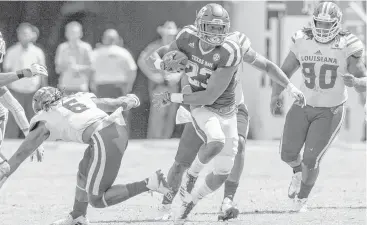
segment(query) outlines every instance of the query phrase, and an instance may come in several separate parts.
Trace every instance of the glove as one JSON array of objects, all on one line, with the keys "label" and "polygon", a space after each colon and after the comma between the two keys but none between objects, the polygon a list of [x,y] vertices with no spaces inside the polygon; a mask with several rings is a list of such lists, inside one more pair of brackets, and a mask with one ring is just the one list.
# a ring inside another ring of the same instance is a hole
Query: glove
[{"label": "glove", "polygon": [[153,93],[153,98],[152,102],[154,107],[157,108],[161,108],[167,106],[171,104],[170,97],[170,93],[166,91],[164,92]]},{"label": "glove", "polygon": [[173,51],[166,53],[163,57],[161,64],[160,62],[160,67],[161,69],[171,73],[180,73],[184,71],[188,62],[188,58],[187,57],[184,53],[177,51]]},{"label": "glove", "polygon": [[289,94],[294,98],[295,98],[297,104],[301,106],[302,107],[306,106],[306,99],[303,93],[291,83],[290,82],[286,88]]},{"label": "glove", "polygon": [[135,108],[139,106],[140,105],[140,101],[138,97],[134,94],[128,94],[128,95],[118,98],[122,100],[122,101],[121,105],[123,109],[123,111],[127,111],[131,109],[131,108]]},{"label": "glove", "polygon": [[30,161],[33,162],[34,158],[37,158],[37,162],[42,162],[44,157],[44,149],[42,145],[40,146],[39,147],[33,154],[32,152],[32,155],[30,157]]},{"label": "glove", "polygon": [[343,78],[344,84],[348,87],[353,87],[355,84],[355,77],[351,74],[341,74],[342,80]]},{"label": "glove", "polygon": [[280,95],[275,95],[277,96],[272,96],[271,99],[270,106],[271,114],[274,115],[275,115],[276,110],[281,107],[282,107],[282,103]]},{"label": "glove", "polygon": [[28,68],[16,71],[16,74],[17,72],[19,78],[26,77],[41,76],[48,76],[48,72],[46,67],[36,63],[33,63],[30,68]]}]

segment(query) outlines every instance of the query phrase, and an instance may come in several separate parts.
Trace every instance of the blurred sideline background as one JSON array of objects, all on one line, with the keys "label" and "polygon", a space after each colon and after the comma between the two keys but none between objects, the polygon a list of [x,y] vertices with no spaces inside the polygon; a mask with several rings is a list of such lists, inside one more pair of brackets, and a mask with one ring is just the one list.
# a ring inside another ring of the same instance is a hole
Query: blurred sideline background
[{"label": "blurred sideline background", "polygon": [[[65,41],[64,33],[66,24],[72,21],[77,21],[82,24],[84,35],[82,40],[88,43],[94,48],[100,43],[102,34],[106,29],[113,28],[117,30],[123,40],[124,46],[132,55],[135,61],[148,44],[160,38],[156,28],[168,21],[174,21],[179,28],[194,22],[196,11],[209,2],[191,1],[157,2],[53,2],[0,2],[0,7],[3,11],[0,15],[0,28],[8,47],[17,42],[17,36],[16,29],[21,22],[28,22],[38,28],[39,32],[37,44],[45,53],[47,66],[50,74],[48,85],[57,86],[58,82],[58,75],[55,71],[55,58],[56,50],[60,43]],[[310,21],[309,11],[315,2],[308,1],[216,1],[227,9],[231,17],[231,30],[237,30],[244,33],[250,38],[253,48],[280,66],[289,49],[291,35]],[[248,65],[244,64],[239,72],[242,82],[245,98],[251,118],[249,138],[259,140],[273,140],[280,139],[286,113],[291,103],[290,98],[285,98],[285,107],[279,111],[277,116],[271,116],[269,107],[271,88],[271,81],[266,75]],[[339,135],[338,140],[349,142],[359,142],[365,140],[365,112],[363,106],[366,100],[362,98],[351,88],[347,105],[347,113],[343,127]],[[133,110],[130,116],[130,123],[131,139],[146,139],[150,102],[147,77],[138,68],[136,80],[133,85],[133,92],[141,98],[141,106]],[[366,43],[366,23],[364,22],[366,13],[366,1],[336,1],[344,12],[344,25]],[[301,81],[301,75],[299,70],[291,80],[298,85]],[[183,127],[176,126],[172,137],[180,137]]]}]

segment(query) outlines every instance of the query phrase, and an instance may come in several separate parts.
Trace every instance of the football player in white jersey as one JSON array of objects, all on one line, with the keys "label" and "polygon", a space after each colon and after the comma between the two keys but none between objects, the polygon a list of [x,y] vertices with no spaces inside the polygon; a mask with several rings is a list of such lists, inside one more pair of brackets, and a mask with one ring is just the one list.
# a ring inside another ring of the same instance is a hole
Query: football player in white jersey
[{"label": "football player in white jersey", "polygon": [[[343,124],[345,112],[344,105],[347,99],[347,87],[353,87],[359,92],[366,92],[366,69],[362,55],[365,50],[362,42],[354,35],[347,31],[342,30],[342,12],[336,4],[331,2],[322,2],[314,10],[311,27],[296,32],[292,37],[293,45],[281,68],[290,78],[299,67],[302,71],[303,81],[301,88],[306,97],[307,106],[302,108],[295,103],[290,109],[286,117],[281,144],[281,159],[293,168],[293,176],[288,191],[288,196],[294,199],[295,210],[300,211],[307,210],[306,202],[318,176],[320,162]],[[278,106],[279,96],[283,88],[276,84],[274,84],[271,103],[272,113]],[[299,153],[304,145],[303,158]]]},{"label": "football player in white jersey", "polygon": [[[156,171],[150,178],[125,185],[113,185],[119,171],[122,159],[128,143],[128,133],[122,112],[139,106],[140,102],[137,96],[132,94],[114,99],[108,98],[98,98],[92,93],[79,93],[64,96],[57,88],[49,87],[43,87],[36,92],[33,97],[33,108],[36,114],[30,122],[30,132],[19,148],[8,161],[0,163],[0,183],[5,181],[34,150],[46,140],[59,140],[89,144],[79,165],[74,206],[72,212],[64,219],[54,222],[55,225],[84,225],[89,224],[86,215],[88,203],[97,208],[105,208],[122,202],[141,193],[151,190],[166,194],[169,190],[164,177],[160,170]],[[113,112],[109,117],[106,112]]]},{"label": "football player in white jersey", "polygon": [[[8,109],[12,113],[18,125],[24,134],[25,137],[28,133],[29,123],[24,112],[24,110],[17,100],[13,96],[5,86],[8,84],[24,77],[29,77],[37,75],[48,76],[47,70],[42,66],[35,64],[30,69],[26,69],[14,72],[4,73],[0,73],[0,152],[1,148],[2,142],[4,138],[5,132],[8,116]],[[2,63],[6,52],[6,44],[0,31],[0,63]],[[43,153],[43,147],[41,146],[37,149],[36,153],[38,161],[42,161]]]}]

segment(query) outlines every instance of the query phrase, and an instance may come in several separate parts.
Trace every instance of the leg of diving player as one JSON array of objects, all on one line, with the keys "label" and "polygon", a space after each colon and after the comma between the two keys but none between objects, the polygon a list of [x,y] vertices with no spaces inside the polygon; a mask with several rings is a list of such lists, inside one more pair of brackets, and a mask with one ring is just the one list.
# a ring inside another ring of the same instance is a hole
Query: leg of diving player
[{"label": "leg of diving player", "polygon": [[293,104],[286,116],[282,137],[280,145],[281,155],[281,159],[289,165],[293,170],[293,175],[292,180],[288,189],[288,198],[294,198],[298,193],[300,188],[302,176],[301,159],[300,152],[305,142],[307,133],[309,129],[310,124],[307,115],[307,111],[313,107],[307,106],[302,108],[296,104]]},{"label": "leg of diving player", "polygon": [[248,112],[247,108],[245,104],[241,104],[238,106],[237,121],[237,126],[239,138],[238,147],[238,151],[235,160],[234,165],[229,176],[225,182],[224,191],[224,198],[221,206],[221,210],[218,216],[218,220],[224,220],[222,221],[228,220],[233,218],[237,218],[239,211],[235,205],[233,204],[233,200],[239,185],[239,183],[243,170],[244,166],[245,154],[245,146],[247,138],[249,127],[249,121]]},{"label": "leg of diving player", "polygon": [[128,143],[128,132],[125,126],[120,125],[116,123],[112,123],[94,134],[92,137],[90,145],[85,152],[84,156],[79,165],[79,169],[77,179],[76,193],[74,202],[73,211],[64,219],[54,222],[53,225],[72,225],[76,224],[87,225],[89,223],[85,216],[86,214],[88,203],[97,208],[105,208],[122,202],[137,195],[150,190],[166,194],[169,190],[164,177],[160,171],[155,172],[151,177],[144,180],[128,184],[113,185],[120,168],[122,158]]},{"label": "leg of diving player", "polygon": [[307,211],[306,201],[317,179],[319,172],[319,168],[320,162],[342,126],[345,114],[344,105],[331,108],[310,108],[313,113],[309,113],[311,118],[313,118],[307,134],[303,156],[302,165],[302,180],[299,192],[294,201],[296,211]]}]

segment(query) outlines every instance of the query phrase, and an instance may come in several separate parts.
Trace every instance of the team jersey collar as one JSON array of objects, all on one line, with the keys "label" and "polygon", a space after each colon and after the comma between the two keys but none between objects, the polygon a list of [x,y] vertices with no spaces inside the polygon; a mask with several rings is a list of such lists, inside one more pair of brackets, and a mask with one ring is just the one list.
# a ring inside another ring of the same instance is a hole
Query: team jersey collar
[{"label": "team jersey collar", "polygon": [[208,51],[204,51],[202,48],[201,44],[201,40],[199,40],[199,45],[198,43],[199,47],[199,48],[202,54],[205,55],[211,52],[215,49],[215,47],[211,49]]}]

